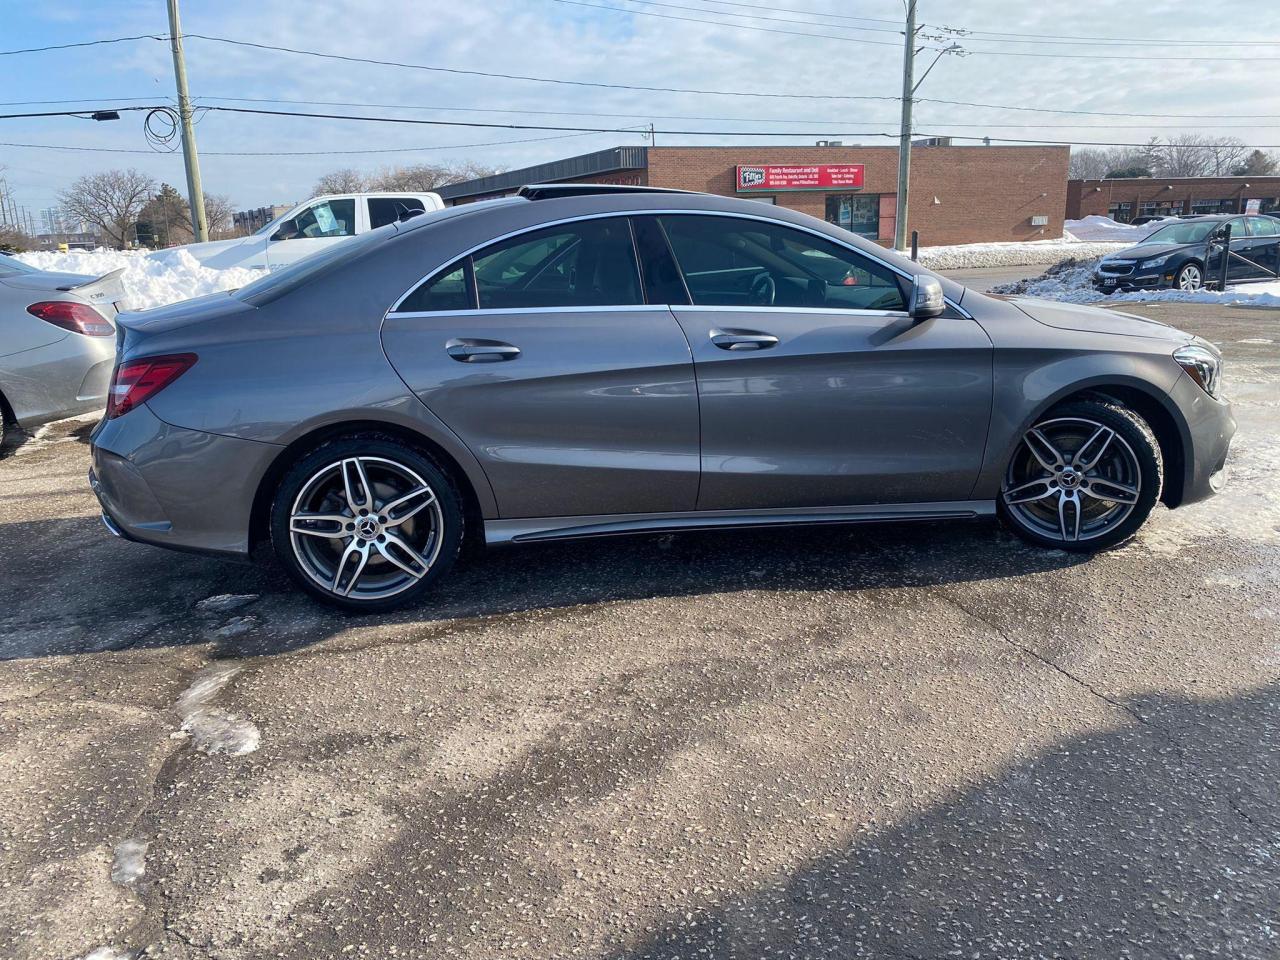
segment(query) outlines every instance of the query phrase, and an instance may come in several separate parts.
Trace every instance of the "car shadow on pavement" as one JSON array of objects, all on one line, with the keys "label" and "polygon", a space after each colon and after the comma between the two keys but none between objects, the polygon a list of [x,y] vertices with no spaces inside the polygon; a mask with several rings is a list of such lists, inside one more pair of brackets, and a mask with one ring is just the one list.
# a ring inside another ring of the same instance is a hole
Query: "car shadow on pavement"
[{"label": "car shadow on pavement", "polygon": [[1239,696],[1203,700],[1152,694],[1114,705],[1114,726],[1059,742],[1009,767],[1000,776],[891,828],[869,831],[849,845],[823,854],[792,873],[701,911],[679,914],[643,941],[612,955],[613,960],[676,960],[680,958],[1018,958],[1153,958],[1229,956],[1236,960],[1275,958],[1280,947],[1276,908],[1280,879],[1280,824],[1274,787],[1280,775],[1280,687],[1271,684]]},{"label": "car shadow on pavement", "polygon": [[856,591],[928,586],[1039,573],[1084,562],[1084,556],[1029,547],[990,522],[892,524],[704,532],[605,538],[500,548],[464,560],[422,604],[391,614],[359,616],[332,611],[301,594],[274,564],[240,564],[112,539],[96,518],[75,518],[0,525],[0,660],[115,650],[210,643],[219,657],[265,656],[286,652],[361,626],[395,628],[402,637],[418,625],[425,631],[442,623],[496,615],[544,615],[548,610],[615,601],[746,591]]}]

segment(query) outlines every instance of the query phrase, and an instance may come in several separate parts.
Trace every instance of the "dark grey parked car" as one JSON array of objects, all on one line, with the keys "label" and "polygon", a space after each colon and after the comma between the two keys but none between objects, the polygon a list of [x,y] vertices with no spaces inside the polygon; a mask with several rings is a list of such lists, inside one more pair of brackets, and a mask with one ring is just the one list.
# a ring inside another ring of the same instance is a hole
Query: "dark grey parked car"
[{"label": "dark grey parked car", "polygon": [[244,556],[264,540],[308,592],[343,607],[379,611],[416,599],[450,568],[466,536],[494,543],[628,532],[733,526],[1002,516],[1017,534],[1043,546],[1090,552],[1120,543],[1136,531],[1159,498],[1174,507],[1210,496],[1235,428],[1219,392],[1221,357],[1211,345],[1162,324],[1110,311],[979,295],[833,226],[798,213],[743,200],[668,191],[581,186],[527,188],[517,197],[451,208],[376,230],[229,293],[121,317],[119,359],[106,418],[95,432],[91,481],[113,532],[152,544]]}]

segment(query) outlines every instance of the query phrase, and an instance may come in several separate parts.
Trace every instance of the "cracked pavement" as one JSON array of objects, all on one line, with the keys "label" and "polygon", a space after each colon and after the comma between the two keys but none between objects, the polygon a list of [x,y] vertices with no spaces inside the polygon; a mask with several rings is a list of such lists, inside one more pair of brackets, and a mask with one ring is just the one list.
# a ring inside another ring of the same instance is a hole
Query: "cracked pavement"
[{"label": "cracked pavement", "polygon": [[160,956],[178,960],[376,957],[802,958],[1277,957],[1280,945],[1280,311],[1173,304],[1126,306],[1220,342],[1240,423],[1227,491],[1205,504],[1157,513],[1133,544],[1091,559],[1026,547],[991,523],[703,533],[519,547],[471,560],[422,608],[384,617],[347,617],[310,604],[271,571],[124,543],[105,534],[85,481],[87,421],[59,423],[0,460],[0,956],[36,960]]}]

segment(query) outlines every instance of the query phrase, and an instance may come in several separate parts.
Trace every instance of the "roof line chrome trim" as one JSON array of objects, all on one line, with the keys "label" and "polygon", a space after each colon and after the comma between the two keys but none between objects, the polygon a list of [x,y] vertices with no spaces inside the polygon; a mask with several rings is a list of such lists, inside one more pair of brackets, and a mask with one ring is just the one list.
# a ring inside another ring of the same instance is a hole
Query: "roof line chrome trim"
[{"label": "roof line chrome trim", "polygon": [[[545,221],[490,238],[438,264],[412,284],[385,313],[384,317],[396,313],[398,306],[425,282],[454,263],[491,245],[528,233],[565,224],[605,218],[645,216],[686,215],[720,217],[776,224],[810,234],[843,247],[878,264],[907,279],[912,278],[910,273],[858,247],[811,228],[773,217],[743,213],[692,209],[669,208],[613,211],[578,215]],[[944,301],[971,321],[973,317],[957,303],[944,297]]]}]

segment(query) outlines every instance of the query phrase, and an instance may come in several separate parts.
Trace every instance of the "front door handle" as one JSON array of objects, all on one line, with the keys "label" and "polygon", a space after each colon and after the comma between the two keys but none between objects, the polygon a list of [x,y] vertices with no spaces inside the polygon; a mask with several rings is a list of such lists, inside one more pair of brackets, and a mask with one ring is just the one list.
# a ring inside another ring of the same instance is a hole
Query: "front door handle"
[{"label": "front door handle", "polygon": [[518,347],[505,342],[481,339],[462,339],[456,338],[449,340],[446,344],[447,353],[455,360],[466,363],[483,363],[513,360],[520,356],[521,352]]},{"label": "front door handle", "polygon": [[739,329],[711,329],[710,338],[713,344],[722,349],[732,351],[761,350],[773,347],[779,342],[776,336],[758,331]]}]

